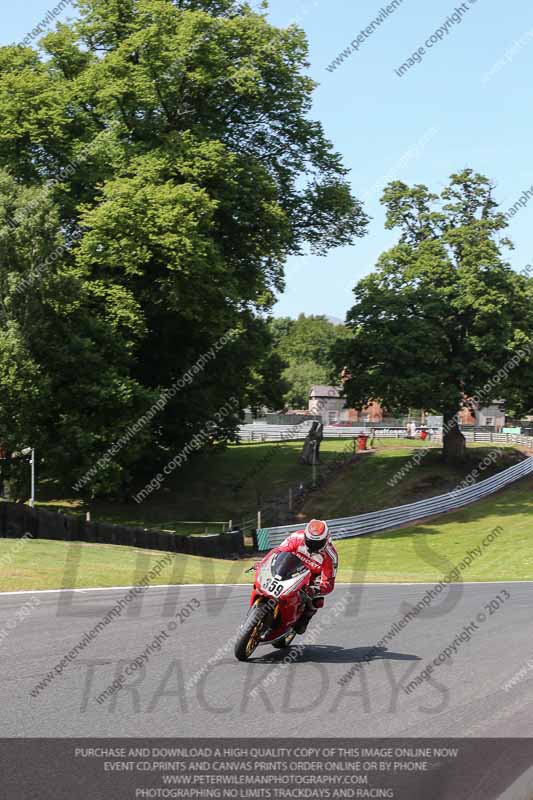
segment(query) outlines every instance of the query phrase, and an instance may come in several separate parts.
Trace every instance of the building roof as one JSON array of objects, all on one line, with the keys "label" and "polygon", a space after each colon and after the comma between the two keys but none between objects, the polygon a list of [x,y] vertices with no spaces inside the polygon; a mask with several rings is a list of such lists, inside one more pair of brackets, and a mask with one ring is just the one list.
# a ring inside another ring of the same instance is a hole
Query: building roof
[{"label": "building roof", "polygon": [[337,387],[325,385],[313,385],[310,387],[309,396],[311,398],[317,397],[326,398],[341,398],[341,389]]}]

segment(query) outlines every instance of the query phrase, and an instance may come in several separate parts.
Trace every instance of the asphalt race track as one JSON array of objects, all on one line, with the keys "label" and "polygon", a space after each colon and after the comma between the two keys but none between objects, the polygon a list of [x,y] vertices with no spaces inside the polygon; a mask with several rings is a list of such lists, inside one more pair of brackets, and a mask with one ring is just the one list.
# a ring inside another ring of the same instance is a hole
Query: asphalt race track
[{"label": "asphalt race track", "polygon": [[[387,648],[365,663],[365,654],[405,613],[431,587],[426,584],[339,586],[309,626],[306,636],[294,640],[304,648],[287,660],[287,652],[261,647],[250,664],[236,662],[229,641],[245,615],[249,587],[152,587],[98,634],[79,655],[34,698],[29,693],[128,590],[122,589],[34,593],[40,604],[16,624],[0,644],[2,672],[0,695],[2,710],[1,737],[124,736],[128,737],[221,736],[529,737],[533,734],[533,642],[531,636],[532,583],[454,584],[433,601],[430,608],[401,628]],[[452,658],[435,669],[431,677],[408,695],[403,688],[480,614],[487,616]],[[163,632],[167,632],[158,652],[154,645],[148,659],[112,697],[98,704],[96,697]],[[5,627],[32,594],[0,594],[0,630]],[[507,692],[502,686],[525,665],[524,677]],[[486,607],[498,595],[506,599],[496,611]],[[336,602],[349,599],[345,612],[334,613]],[[353,676],[344,687],[337,681],[351,669]]]}]

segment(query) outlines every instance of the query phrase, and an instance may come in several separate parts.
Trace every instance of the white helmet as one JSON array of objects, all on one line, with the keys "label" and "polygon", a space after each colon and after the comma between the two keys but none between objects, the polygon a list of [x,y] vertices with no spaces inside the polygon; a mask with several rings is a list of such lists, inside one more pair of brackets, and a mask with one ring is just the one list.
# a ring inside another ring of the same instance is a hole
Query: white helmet
[{"label": "white helmet", "polygon": [[322,520],[312,519],[307,524],[305,528],[305,542],[307,547],[310,552],[317,553],[323,550],[328,542],[329,530],[327,523]]}]

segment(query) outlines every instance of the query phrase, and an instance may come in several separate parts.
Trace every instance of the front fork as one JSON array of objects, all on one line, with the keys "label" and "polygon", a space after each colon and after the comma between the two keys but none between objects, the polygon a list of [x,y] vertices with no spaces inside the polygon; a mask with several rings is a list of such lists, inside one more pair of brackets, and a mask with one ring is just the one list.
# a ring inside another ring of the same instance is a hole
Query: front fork
[{"label": "front fork", "polygon": [[261,638],[264,639],[275,628],[280,615],[280,610],[278,601],[273,598],[258,594],[253,600],[250,610],[260,605],[267,605],[270,607],[263,619],[263,628]]}]

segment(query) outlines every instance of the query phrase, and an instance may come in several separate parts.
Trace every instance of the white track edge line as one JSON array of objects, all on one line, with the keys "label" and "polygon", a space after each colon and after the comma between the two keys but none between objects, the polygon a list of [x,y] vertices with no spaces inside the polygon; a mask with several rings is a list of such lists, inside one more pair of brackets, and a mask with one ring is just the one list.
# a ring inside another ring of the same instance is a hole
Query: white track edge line
[{"label": "white track edge line", "polygon": [[[153,589],[178,588],[219,587],[247,587],[251,588],[252,584],[212,584],[178,584],[156,585],[144,587],[126,586],[83,588],[56,589],[44,590],[25,590],[5,592],[0,592],[0,599],[5,596],[69,592],[127,591],[134,588]],[[369,582],[367,583],[337,583],[336,587],[365,586],[378,586],[382,587],[393,586],[435,586],[441,582]],[[526,584],[533,584],[533,580],[502,580],[498,581],[489,581],[451,582],[447,585],[466,585],[470,586],[489,585]]]}]

